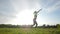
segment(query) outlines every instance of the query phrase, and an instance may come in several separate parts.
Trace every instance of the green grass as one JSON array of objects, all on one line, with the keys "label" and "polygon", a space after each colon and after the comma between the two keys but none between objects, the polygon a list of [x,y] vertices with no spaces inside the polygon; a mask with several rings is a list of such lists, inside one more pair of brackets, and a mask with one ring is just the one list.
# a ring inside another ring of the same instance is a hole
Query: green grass
[{"label": "green grass", "polygon": [[0,28],[0,34],[60,34],[60,28]]}]

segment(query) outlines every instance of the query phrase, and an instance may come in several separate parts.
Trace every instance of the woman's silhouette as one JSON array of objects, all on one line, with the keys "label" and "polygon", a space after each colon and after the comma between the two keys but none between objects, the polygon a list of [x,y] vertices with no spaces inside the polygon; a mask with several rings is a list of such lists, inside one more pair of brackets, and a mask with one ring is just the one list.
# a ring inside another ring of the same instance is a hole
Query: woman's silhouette
[{"label": "woman's silhouette", "polygon": [[36,20],[37,18],[38,13],[43,9],[38,10],[40,11],[34,11],[34,13],[33,24],[32,26],[37,25],[34,27],[38,27],[36,26],[38,25]]}]

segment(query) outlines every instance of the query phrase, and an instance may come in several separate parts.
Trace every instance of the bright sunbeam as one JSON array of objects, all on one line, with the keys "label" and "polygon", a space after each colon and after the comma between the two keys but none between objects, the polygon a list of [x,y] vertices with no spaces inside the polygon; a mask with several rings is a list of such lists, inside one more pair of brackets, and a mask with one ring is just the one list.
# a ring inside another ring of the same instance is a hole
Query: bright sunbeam
[{"label": "bright sunbeam", "polygon": [[15,24],[26,25],[34,23],[33,22],[33,11],[27,10],[27,9],[20,12],[17,14],[15,19],[11,20],[11,22],[9,23]]}]

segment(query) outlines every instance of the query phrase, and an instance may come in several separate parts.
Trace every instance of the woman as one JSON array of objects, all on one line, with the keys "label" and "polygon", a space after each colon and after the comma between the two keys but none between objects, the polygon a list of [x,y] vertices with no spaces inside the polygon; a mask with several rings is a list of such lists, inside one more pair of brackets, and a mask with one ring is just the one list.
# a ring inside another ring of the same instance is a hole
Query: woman
[{"label": "woman", "polygon": [[40,11],[34,11],[34,13],[33,24],[32,26],[37,25],[34,27],[38,27],[36,26],[38,25],[36,20],[37,18],[38,13],[43,9],[38,10]]}]

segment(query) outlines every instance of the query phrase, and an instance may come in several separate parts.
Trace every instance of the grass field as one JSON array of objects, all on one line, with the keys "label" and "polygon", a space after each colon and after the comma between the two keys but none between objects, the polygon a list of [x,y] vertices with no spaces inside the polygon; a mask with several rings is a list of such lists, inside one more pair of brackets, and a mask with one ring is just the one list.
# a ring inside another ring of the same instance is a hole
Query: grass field
[{"label": "grass field", "polygon": [[60,28],[0,28],[0,34],[60,34]]}]

